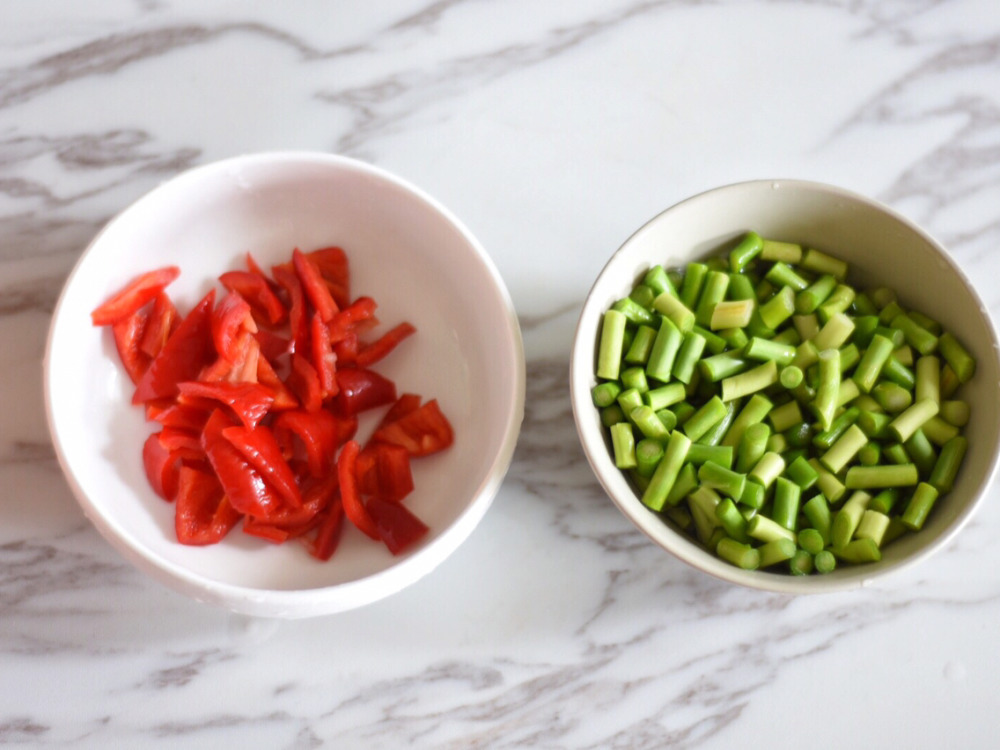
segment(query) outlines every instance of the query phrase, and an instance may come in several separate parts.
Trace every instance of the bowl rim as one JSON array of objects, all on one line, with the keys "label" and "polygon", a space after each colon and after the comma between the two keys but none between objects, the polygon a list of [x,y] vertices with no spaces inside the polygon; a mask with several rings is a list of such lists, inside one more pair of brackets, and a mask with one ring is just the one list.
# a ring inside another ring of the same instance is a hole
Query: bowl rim
[{"label": "bowl rim", "polygon": [[[238,154],[184,170],[141,195],[108,219],[83,249],[64,282],[50,319],[42,363],[43,389],[46,421],[58,464],[78,504],[99,533],[129,562],[162,584],[197,601],[212,604],[245,615],[293,619],[332,614],[356,608],[395,594],[433,571],[465,541],[486,514],[511,465],[524,416],[526,369],[523,339],[513,300],[492,258],[462,220],[427,191],[388,170],[354,158],[326,152],[302,150],[278,150]],[[282,163],[319,165],[361,174],[403,191],[448,222],[460,235],[488,275],[502,305],[512,355],[514,377],[504,398],[510,405],[502,425],[503,437],[497,452],[479,484],[456,519],[431,542],[398,559],[384,569],[350,581],[304,589],[261,588],[221,582],[159,557],[137,541],[88,497],[74,475],[59,432],[52,402],[55,376],[51,368],[56,333],[67,294],[84,263],[110,229],[127,214],[180,183],[199,180],[208,173],[223,171],[236,166],[277,164]]]},{"label": "bowl rim", "polygon": [[992,340],[991,355],[1000,364],[1000,342],[995,321],[969,278],[943,245],[925,229],[883,202],[842,187],[813,180],[774,178],[760,178],[729,183],[701,191],[672,204],[646,221],[623,241],[607,260],[588,291],[574,331],[570,361],[570,393],[572,410],[579,440],[592,471],[607,495],[632,524],[649,539],[689,566],[723,581],[758,590],[788,594],[818,594],[857,589],[914,566],[949,544],[971,519],[987,494],[1000,466],[1000,451],[994,451],[977,491],[951,525],[937,538],[905,558],[876,566],[858,566],[856,574],[837,577],[793,576],[766,571],[746,571],[721,560],[664,522],[659,525],[666,531],[657,535],[648,520],[651,511],[642,505],[632,488],[624,498],[610,482],[610,475],[622,473],[609,461],[607,447],[602,436],[585,417],[594,411],[590,396],[595,348],[595,329],[588,320],[597,303],[594,293],[606,275],[610,274],[616,258],[626,250],[636,238],[664,217],[711,195],[750,189],[771,191],[791,187],[846,200],[881,212],[926,242],[957,276],[980,312],[985,328]]}]

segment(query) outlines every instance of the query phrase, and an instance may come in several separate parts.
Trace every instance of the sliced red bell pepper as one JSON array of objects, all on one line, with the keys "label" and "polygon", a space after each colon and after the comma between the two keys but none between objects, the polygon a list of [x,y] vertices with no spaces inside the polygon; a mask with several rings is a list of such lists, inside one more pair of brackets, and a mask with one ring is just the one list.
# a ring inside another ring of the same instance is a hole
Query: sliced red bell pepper
[{"label": "sliced red bell pepper", "polygon": [[142,274],[134,279],[118,292],[91,313],[92,323],[96,326],[111,325],[135,313],[153,299],[181,273],[177,266],[169,266]]},{"label": "sliced red bell pepper", "polygon": [[137,386],[132,399],[132,404],[140,404],[152,399],[173,396],[178,392],[176,383],[194,379],[206,363],[211,351],[209,316],[214,304],[215,292],[214,288],[191,310],[168,340],[158,355],[154,358]]},{"label": "sliced red bell pepper", "polygon": [[453,428],[442,412],[436,399],[432,399],[419,408],[376,430],[372,437],[372,442],[385,442],[403,446],[410,452],[411,456],[423,456],[448,448],[454,441]]},{"label": "sliced red bell pepper", "polygon": [[247,271],[231,271],[223,274],[219,277],[219,281],[227,290],[238,293],[249,303],[255,314],[260,316],[262,321],[272,326],[280,323],[287,317],[287,310],[279,297],[270,286],[267,280],[263,275]]},{"label": "sliced red bell pepper", "polygon": [[147,322],[139,348],[152,359],[161,351],[169,337],[175,332],[180,323],[178,313],[171,299],[165,292],[161,291],[155,298]]},{"label": "sliced red bell pepper", "polygon": [[164,446],[160,440],[158,433],[153,433],[145,440],[142,453],[145,473],[151,486],[158,495],[168,501],[173,501],[177,494],[180,459]]},{"label": "sliced red bell pepper", "polygon": [[207,545],[219,542],[239,521],[240,513],[232,506],[219,481],[212,473],[185,466],[179,469],[175,516],[175,530],[179,542],[188,545]]},{"label": "sliced red bell pepper", "polygon": [[291,345],[290,350],[293,352],[304,353],[308,351],[309,321],[303,289],[300,281],[294,270],[282,265],[272,267],[272,272],[277,283],[285,290],[289,297],[288,318],[291,336]]},{"label": "sliced red bell pepper", "polygon": [[276,416],[273,425],[274,435],[280,445],[290,452],[292,435],[298,437],[305,450],[310,472],[315,477],[324,476],[332,466],[339,444],[340,428],[337,417],[323,409],[315,411],[293,410],[282,412]]},{"label": "sliced red bell pepper", "polygon": [[315,264],[326,283],[338,307],[343,308],[347,306],[350,300],[350,283],[349,262],[346,254],[341,247],[326,247],[307,253],[311,261]]},{"label": "sliced red bell pepper", "polygon": [[292,348],[292,343],[290,339],[265,329],[260,329],[254,334],[260,348],[261,354],[273,363],[282,357],[289,354]]},{"label": "sliced red bell pepper", "polygon": [[230,419],[217,409],[209,419],[202,433],[202,445],[210,463],[232,506],[240,513],[266,519],[281,507],[281,497],[262,476],[224,436],[223,430],[233,425]]},{"label": "sliced red bell pepper", "polygon": [[339,368],[355,366],[359,347],[359,340],[356,333],[351,332],[341,340],[333,343],[333,350],[336,357],[337,365]]},{"label": "sliced red bell pepper", "polygon": [[384,415],[377,426],[376,431],[380,428],[403,417],[419,408],[422,400],[420,395],[411,393],[403,393]]},{"label": "sliced red bell pepper", "polygon": [[267,414],[274,399],[269,389],[257,383],[246,383],[186,381],[178,384],[179,391],[184,396],[189,396],[212,399],[228,406],[246,427],[253,428]]},{"label": "sliced red bell pepper", "polygon": [[372,408],[396,401],[396,391],[394,383],[383,376],[371,370],[350,368],[352,369],[337,369],[336,378],[339,390],[334,400],[338,414],[352,416]]},{"label": "sliced red bell pepper", "polygon": [[394,503],[377,496],[369,499],[366,507],[368,515],[374,524],[379,536],[389,549],[393,555],[398,555],[425,536],[428,531],[428,527],[401,503]]},{"label": "sliced red bell pepper", "polygon": [[138,384],[147,370],[151,361],[150,357],[142,351],[141,344],[145,329],[147,325],[148,316],[145,311],[140,310],[112,324],[112,332],[119,358],[133,384]]},{"label": "sliced red bell pepper", "polygon": [[257,379],[260,384],[270,390],[274,399],[271,408],[272,412],[298,408],[300,403],[283,381],[279,377],[270,363],[264,356],[260,356],[258,360]]},{"label": "sliced red bell pepper", "polygon": [[263,427],[249,428],[241,426],[234,426],[222,429],[223,435],[243,456],[278,492],[289,506],[296,508],[301,507],[302,499],[295,477],[270,429]]},{"label": "sliced red bell pepper", "polygon": [[319,375],[307,357],[295,351],[291,359],[292,370],[286,382],[306,410],[313,412],[320,410],[323,404],[323,394]]},{"label": "sliced red bell pepper", "polygon": [[316,537],[308,547],[310,554],[322,561],[326,561],[330,559],[338,547],[343,525],[344,514],[342,502],[339,497],[324,511],[322,521],[317,530]]},{"label": "sliced red bell pepper", "polygon": [[404,322],[391,329],[375,341],[360,348],[357,355],[356,362],[359,367],[369,367],[381,360],[397,347],[399,343],[409,336],[416,332],[415,326]]},{"label": "sliced red bell pepper", "polygon": [[331,347],[328,328],[318,313],[314,313],[311,324],[312,364],[318,376],[321,400],[324,400],[336,394],[337,384],[335,377],[336,363],[336,358]]},{"label": "sliced red bell pepper", "polygon": [[260,347],[254,334],[246,330],[240,330],[230,344],[230,358],[223,356],[217,356],[214,362],[202,369],[197,380],[204,382],[258,382],[258,361],[260,357]]},{"label": "sliced red bell pepper", "polygon": [[296,248],[293,252],[293,264],[302,286],[305,296],[325,323],[329,323],[333,319],[339,308],[321,275],[319,269],[309,257]]},{"label": "sliced red bell pepper", "polygon": [[360,297],[347,307],[335,314],[329,325],[329,338],[331,342],[340,341],[350,333],[357,333],[360,325],[373,319],[377,305],[371,297]]},{"label": "sliced red bell pepper", "polygon": [[157,401],[151,401],[146,404],[146,415],[148,420],[155,421],[165,427],[173,427],[193,431],[200,434],[210,414],[211,410],[192,403],[179,403],[172,401],[163,407],[163,402]]},{"label": "sliced red bell pepper", "polygon": [[213,311],[211,318],[211,328],[213,341],[217,355],[233,363],[241,353],[237,339],[239,334],[246,331],[253,333],[257,331],[257,326],[253,319],[250,305],[239,293],[230,291],[220,302]]},{"label": "sliced red bell pepper", "polygon": [[206,459],[200,440],[200,432],[174,427],[163,427],[158,434],[159,441],[166,450],[183,459],[196,461]]},{"label": "sliced red bell pepper", "polygon": [[410,455],[406,448],[389,443],[373,443],[362,450],[357,459],[357,472],[358,488],[362,495],[370,496],[374,495],[393,502],[399,502],[414,490],[414,484],[410,464]]},{"label": "sliced red bell pepper", "polygon": [[357,458],[360,452],[360,445],[352,439],[344,445],[337,460],[337,472],[340,490],[340,494],[346,516],[360,530],[372,539],[378,540],[380,536],[378,528],[371,518],[367,513],[357,486],[356,471]]}]

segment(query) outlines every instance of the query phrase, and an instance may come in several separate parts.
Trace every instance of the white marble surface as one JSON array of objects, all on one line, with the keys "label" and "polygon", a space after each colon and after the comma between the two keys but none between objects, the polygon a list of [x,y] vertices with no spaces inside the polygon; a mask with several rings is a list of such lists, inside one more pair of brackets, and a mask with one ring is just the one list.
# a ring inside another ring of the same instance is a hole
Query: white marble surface
[{"label": "white marble surface", "polygon": [[[655,1],[401,0],[269,3],[96,0],[85,3],[36,1],[0,4],[0,448],[0,744],[45,747],[483,747],[604,748],[997,747],[1000,683],[1000,489],[953,545],[930,563],[864,591],[813,598],[792,598],[733,588],[668,559],[627,523],[602,494],[579,449],[568,404],[566,356],[579,305],[606,258],[642,221],[687,195],[724,183],[756,177],[800,177],[830,182],[882,199],[941,238],[974,279],[995,316],[1000,308],[1000,13],[994,0]],[[120,559],[83,518],[55,464],[43,414],[39,367],[50,313],[65,276],[87,241],[112,214],[180,169],[238,153],[283,148],[317,149],[363,158],[422,185],[465,219],[493,256],[519,309],[528,357],[528,413],[512,469],[485,521],[452,559],[406,592],[349,614],[298,622],[251,621],[193,603],[142,577]]]}]

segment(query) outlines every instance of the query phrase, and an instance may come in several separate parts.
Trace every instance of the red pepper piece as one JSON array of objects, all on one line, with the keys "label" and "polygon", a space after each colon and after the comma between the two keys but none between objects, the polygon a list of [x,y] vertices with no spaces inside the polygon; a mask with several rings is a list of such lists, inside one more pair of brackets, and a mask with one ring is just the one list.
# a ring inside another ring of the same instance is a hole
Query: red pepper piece
[{"label": "red pepper piece", "polygon": [[359,443],[351,439],[343,447],[337,461],[337,473],[339,482],[341,499],[343,504],[345,514],[357,528],[374,540],[380,539],[379,529],[367,512],[358,491],[356,476],[356,464],[360,449]]},{"label": "red pepper piece", "polygon": [[307,253],[311,261],[315,264],[326,283],[335,301],[340,308],[346,307],[350,300],[350,284],[349,263],[346,253],[339,247],[326,247]]},{"label": "red pepper piece", "polygon": [[240,515],[231,504],[217,478],[210,473],[187,466],[181,466],[178,475],[178,486],[176,500],[175,529],[179,543],[190,545],[207,545],[219,542],[239,521]]},{"label": "red pepper piece", "polygon": [[303,407],[308,411],[317,411],[322,408],[323,396],[319,374],[307,358],[297,352],[292,355],[292,371],[287,380],[288,385],[299,399]]},{"label": "red pepper piece", "polygon": [[272,267],[272,272],[276,281],[287,293],[290,301],[288,311],[288,319],[292,341],[291,352],[306,353],[309,334],[309,325],[304,294],[301,282],[295,272],[286,265],[281,265]]},{"label": "red pepper piece", "polygon": [[308,548],[310,554],[322,561],[326,561],[330,559],[338,547],[343,525],[344,513],[342,503],[338,497],[326,510],[314,540]]},{"label": "red pepper piece", "polygon": [[158,439],[163,448],[181,458],[188,460],[205,460],[205,455],[200,440],[200,433],[175,427],[164,427],[158,434]]},{"label": "red pepper piece", "polygon": [[246,252],[245,259],[248,271],[268,280],[266,274],[254,258],[250,252]]},{"label": "red pepper piece", "polygon": [[421,395],[410,393],[403,393],[385,414],[376,427],[376,431],[380,428],[403,417],[419,408],[421,404]]},{"label": "red pepper piece", "polygon": [[395,349],[402,340],[416,332],[415,326],[404,322],[391,329],[375,341],[360,348],[357,355],[356,362],[359,367],[369,367],[382,359]]},{"label": "red pepper piece", "polygon": [[333,348],[338,367],[346,367],[355,366],[359,348],[359,341],[356,333],[351,332],[341,340],[334,343]]},{"label": "red pepper piece", "polygon": [[257,331],[257,326],[253,319],[250,305],[238,292],[229,292],[220,302],[213,312],[211,319],[211,328],[213,341],[217,355],[233,363],[241,353],[238,338],[239,334],[245,331],[253,333]]},{"label": "red pepper piece", "polygon": [[262,274],[242,271],[231,271],[223,274],[219,278],[220,283],[229,291],[239,293],[249,304],[256,315],[260,316],[262,321],[270,325],[278,325],[288,316],[285,306]]},{"label": "red pepper piece", "polygon": [[268,413],[274,397],[267,388],[256,383],[235,382],[210,382],[188,381],[178,385],[181,394],[186,397],[197,397],[213,399],[230,407],[243,424],[249,428],[253,428]]},{"label": "red pepper piece", "polygon": [[148,420],[155,421],[165,427],[172,427],[196,432],[200,434],[211,412],[192,403],[178,403],[172,402],[164,406],[162,402],[155,401],[146,403],[146,416]]},{"label": "red pepper piece", "polygon": [[243,456],[279,493],[289,506],[296,507],[302,506],[302,499],[295,477],[270,429],[263,427],[252,428],[233,426],[222,430],[223,435]]},{"label": "red pepper piece", "polygon": [[425,536],[429,528],[402,504],[391,502],[376,496],[369,499],[367,506],[368,516],[373,522],[381,539],[389,549],[393,555],[398,555]]},{"label": "red pepper piece", "polygon": [[166,293],[161,291],[155,298],[140,344],[140,349],[151,358],[155,357],[165,345],[167,340],[176,330],[180,323],[179,315],[172,301]]},{"label": "red pepper piece", "polygon": [[336,376],[339,390],[335,400],[337,412],[345,416],[352,416],[375,407],[394,402],[397,398],[394,382],[369,369],[351,369],[337,369]]},{"label": "red pepper piece", "polygon": [[318,268],[310,258],[296,248],[293,252],[293,265],[301,283],[305,296],[325,323],[329,323],[334,317],[339,309]]},{"label": "red pepper piece", "polygon": [[323,409],[317,411],[293,410],[282,412],[277,415],[273,424],[274,435],[280,445],[286,449],[286,457],[291,451],[291,439],[293,435],[300,439],[305,449],[310,473],[315,477],[325,476],[332,464],[339,444],[338,440],[341,429],[335,416]]},{"label": "red pepper piece", "polygon": [[144,311],[140,310],[131,315],[116,322],[112,326],[112,332],[118,354],[124,368],[133,384],[138,384],[147,370],[151,361],[150,357],[141,350],[141,343],[147,323],[148,317]]},{"label": "red pepper piece", "polygon": [[211,351],[209,316],[214,303],[215,293],[214,288],[189,312],[157,356],[152,361],[137,386],[132,401],[133,405],[143,403],[152,399],[173,396],[178,392],[177,383],[195,378],[207,361]]},{"label": "red pepper piece", "polygon": [[219,355],[214,362],[202,370],[197,379],[202,382],[258,382],[258,361],[260,357],[260,347],[253,333],[245,330],[240,330],[230,345],[230,353],[231,359]]},{"label": "red pepper piece", "polygon": [[167,285],[177,278],[180,272],[177,266],[169,266],[142,274],[131,281],[123,288],[91,313],[92,323],[96,326],[111,325],[135,313],[156,297]]},{"label": "red pepper piece", "polygon": [[145,473],[151,486],[158,495],[168,501],[173,501],[177,494],[178,482],[178,475],[180,459],[164,446],[159,438],[159,434],[155,433],[148,436],[144,444],[142,453]]},{"label": "red pepper piece", "polygon": [[202,445],[211,465],[231,504],[240,513],[266,519],[281,507],[281,498],[262,476],[224,436],[223,431],[233,423],[220,410],[216,410],[208,420],[201,436]]},{"label": "red pepper piece", "polygon": [[415,489],[410,466],[410,455],[405,447],[388,443],[375,443],[364,448],[359,455],[357,461],[357,473],[358,487],[361,494],[369,496],[374,495],[393,502],[399,502]]},{"label": "red pepper piece", "polygon": [[337,393],[337,384],[335,379],[336,357],[333,352],[330,342],[328,329],[318,313],[314,313],[311,324],[312,364],[318,377],[321,399],[322,401]]},{"label": "red pepper piece", "polygon": [[371,297],[360,297],[347,307],[336,313],[329,326],[329,337],[331,342],[336,342],[341,340],[351,332],[357,333],[357,330],[362,323],[373,320],[377,305]]},{"label": "red pepper piece", "polygon": [[300,403],[277,374],[268,360],[263,356],[259,356],[257,364],[257,379],[259,383],[270,390],[274,399],[271,407],[271,411],[278,411],[298,408]]},{"label": "red pepper piece", "polygon": [[376,430],[372,437],[372,442],[385,442],[403,446],[410,452],[411,456],[424,456],[447,448],[454,442],[454,436],[452,426],[441,411],[436,399],[429,401],[416,410]]},{"label": "red pepper piece", "polygon": [[258,343],[261,354],[273,363],[283,356],[289,354],[292,347],[292,343],[290,339],[276,334],[265,329],[259,329],[254,335]]}]

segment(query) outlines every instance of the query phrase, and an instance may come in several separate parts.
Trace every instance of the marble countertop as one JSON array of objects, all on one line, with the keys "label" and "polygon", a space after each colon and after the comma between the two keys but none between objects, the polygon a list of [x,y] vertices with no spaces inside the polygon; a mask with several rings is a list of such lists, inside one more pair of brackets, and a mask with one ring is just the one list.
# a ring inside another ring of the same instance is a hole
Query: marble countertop
[{"label": "marble countertop", "polygon": [[[714,580],[668,557],[631,526],[602,493],[578,446],[566,383],[570,340],[582,300],[606,259],[635,228],[668,205],[704,189],[749,178],[803,178],[829,182],[880,199],[925,227],[951,249],[996,317],[1000,305],[1000,15],[993,0],[758,0],[580,0],[573,2],[454,0],[256,3],[100,0],[84,3],[48,1],[0,4],[0,394],[0,744],[42,747],[657,748],[995,747],[1000,726],[1000,565],[998,488],[963,534],[932,561],[858,592],[798,598],[745,590]],[[389,169],[428,190],[462,217],[492,255],[511,292],[521,320],[528,362],[526,419],[512,467],[486,519],[452,558],[413,587],[384,601],[338,616],[282,623],[244,618],[187,600],[136,572],[89,526],[53,458],[42,402],[41,359],[51,312],[66,275],[92,236],[115,212],[184,168],[240,153],[276,149],[308,149],[346,154]]]}]

